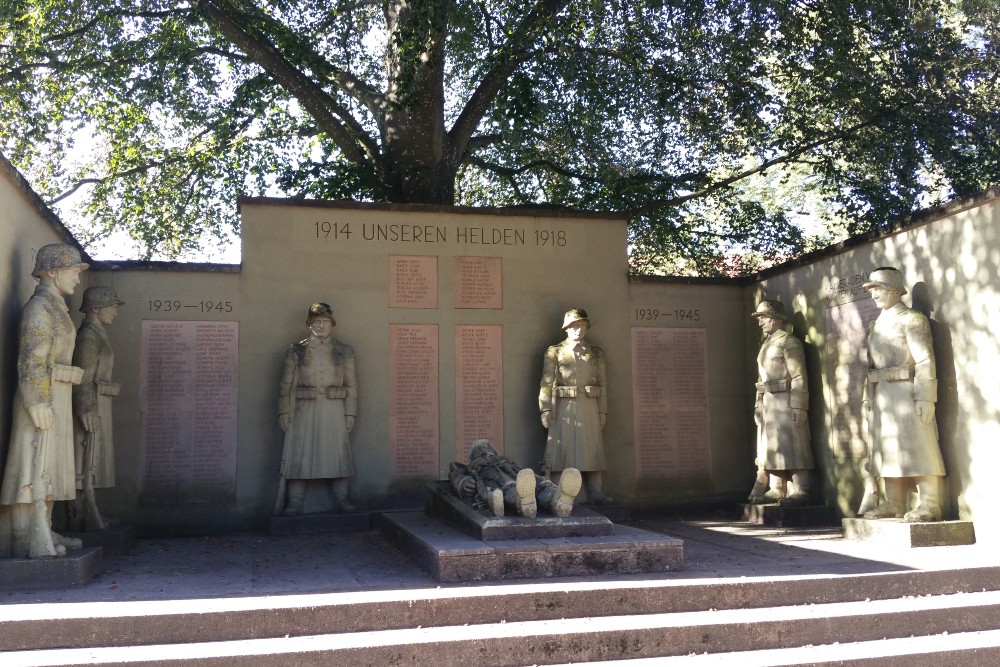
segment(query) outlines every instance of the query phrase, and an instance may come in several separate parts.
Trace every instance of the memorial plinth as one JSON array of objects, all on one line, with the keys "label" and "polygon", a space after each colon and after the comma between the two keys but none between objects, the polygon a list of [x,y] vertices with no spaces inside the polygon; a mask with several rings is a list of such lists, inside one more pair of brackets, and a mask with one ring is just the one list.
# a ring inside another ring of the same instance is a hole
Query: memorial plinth
[{"label": "memorial plinth", "polygon": [[844,537],[848,539],[875,542],[883,545],[887,548],[911,548],[918,547],[972,545],[976,542],[973,521],[953,521],[906,523],[899,519],[883,519],[871,520],[860,518],[845,518],[842,522]]},{"label": "memorial plinth", "polygon": [[0,558],[0,590],[22,590],[63,589],[84,586],[101,571],[103,563],[102,549],[98,547],[85,547],[68,551],[65,556],[48,558]]},{"label": "memorial plinth", "polygon": [[359,513],[339,514],[325,513],[305,514],[290,516],[275,516],[271,518],[269,534],[276,536],[328,533],[362,532],[371,529],[371,515],[367,512],[357,512]]},{"label": "memorial plinth", "polygon": [[742,520],[752,524],[773,527],[813,527],[836,526],[840,520],[840,515],[836,508],[823,505],[792,507],[786,507],[775,504],[743,504],[741,508]]}]

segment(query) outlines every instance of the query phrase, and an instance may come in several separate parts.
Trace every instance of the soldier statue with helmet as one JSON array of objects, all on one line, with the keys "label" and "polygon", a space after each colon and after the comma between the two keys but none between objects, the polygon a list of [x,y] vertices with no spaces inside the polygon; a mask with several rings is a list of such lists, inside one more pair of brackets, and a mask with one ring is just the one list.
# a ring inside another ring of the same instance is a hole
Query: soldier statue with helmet
[{"label": "soldier statue with helmet", "polygon": [[52,511],[55,500],[74,500],[76,493],[76,473],[73,434],[72,387],[81,382],[83,371],[72,364],[75,336],[65,297],[72,295],[80,281],[79,274],[88,267],[75,247],[57,242],[38,249],[32,274],[39,282],[22,312],[18,359],[18,383],[13,406],[13,423],[0,497],[0,555],[37,558],[64,555],[67,548],[80,548],[80,540],[63,537],[52,530]]}]

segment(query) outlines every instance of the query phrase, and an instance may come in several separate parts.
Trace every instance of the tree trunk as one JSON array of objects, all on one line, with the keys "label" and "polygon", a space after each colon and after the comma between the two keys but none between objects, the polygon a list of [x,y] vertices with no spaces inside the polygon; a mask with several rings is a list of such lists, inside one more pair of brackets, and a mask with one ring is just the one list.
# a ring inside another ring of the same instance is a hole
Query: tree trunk
[{"label": "tree trunk", "polygon": [[390,200],[403,203],[453,204],[458,161],[450,148],[444,124],[444,89],[445,44],[452,0],[388,0],[385,11],[388,30],[387,57],[386,68],[389,82],[384,113],[380,129],[383,148],[383,178]]}]

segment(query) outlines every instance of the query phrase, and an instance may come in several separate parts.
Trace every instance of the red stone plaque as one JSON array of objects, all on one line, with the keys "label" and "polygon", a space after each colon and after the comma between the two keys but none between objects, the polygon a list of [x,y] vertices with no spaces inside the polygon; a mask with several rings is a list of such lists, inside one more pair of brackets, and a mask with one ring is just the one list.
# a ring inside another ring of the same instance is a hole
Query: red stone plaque
[{"label": "red stone plaque", "polygon": [[141,493],[143,502],[174,504],[223,501],[235,498],[236,463],[238,353],[238,323],[221,321],[146,321],[142,322],[140,360],[140,397],[142,416],[142,453]]},{"label": "red stone plaque", "polygon": [[389,308],[409,308],[438,309],[438,260],[436,256],[389,255]]},{"label": "red stone plaque", "polygon": [[439,475],[439,357],[438,324],[389,324],[389,384],[390,406],[389,415],[390,479],[437,479]]},{"label": "red stone plaque", "polygon": [[502,286],[502,258],[495,257],[454,256],[453,294],[454,308],[476,308],[503,309]]},{"label": "red stone plaque", "polygon": [[466,461],[471,443],[478,438],[489,438],[500,453],[504,452],[503,390],[503,357],[502,325],[455,325],[456,443],[455,461]]},{"label": "red stone plaque", "polygon": [[826,309],[827,378],[833,397],[831,408],[833,418],[831,438],[835,454],[844,457],[864,457],[868,455],[866,449],[867,435],[863,434],[862,399],[863,388],[867,378],[868,363],[867,356],[867,326],[878,316],[879,310],[872,298],[865,298]]},{"label": "red stone plaque", "polygon": [[640,486],[646,487],[668,481],[682,481],[686,485],[695,485],[711,481],[711,457],[708,398],[707,345],[705,330],[690,328],[633,327],[632,332],[632,356],[636,475]]}]

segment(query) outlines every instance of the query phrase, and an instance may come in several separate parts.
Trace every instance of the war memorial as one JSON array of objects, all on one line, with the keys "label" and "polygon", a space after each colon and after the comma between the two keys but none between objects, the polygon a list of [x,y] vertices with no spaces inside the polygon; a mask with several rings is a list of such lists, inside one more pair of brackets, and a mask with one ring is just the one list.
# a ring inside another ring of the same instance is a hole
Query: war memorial
[{"label": "war memorial", "polygon": [[[997,485],[1000,432],[1000,314],[1000,191],[958,201],[743,280],[660,278],[628,275],[626,219],[605,214],[524,209],[487,209],[242,198],[242,262],[239,266],[92,261],[5,159],[0,177],[0,263],[3,344],[0,348],[0,452],[5,471],[0,522],[0,591],[79,587],[101,571],[102,558],[128,550],[136,538],[261,533],[278,540],[373,531],[441,584],[658,576],[685,570],[688,546],[681,537],[639,528],[633,517],[698,508],[731,508],[737,524],[776,528],[787,534],[823,528],[887,553],[1000,542]],[[947,591],[913,580],[902,588],[911,595],[972,591],[981,579],[956,575]],[[514,654],[495,664],[572,661],[563,654]],[[646,648],[589,658],[670,656]],[[772,595],[808,602],[812,593],[791,588]],[[765,594],[731,608],[767,606]]]}]

